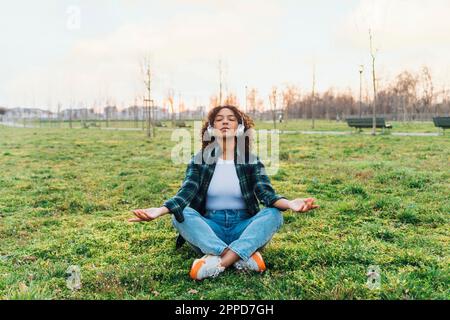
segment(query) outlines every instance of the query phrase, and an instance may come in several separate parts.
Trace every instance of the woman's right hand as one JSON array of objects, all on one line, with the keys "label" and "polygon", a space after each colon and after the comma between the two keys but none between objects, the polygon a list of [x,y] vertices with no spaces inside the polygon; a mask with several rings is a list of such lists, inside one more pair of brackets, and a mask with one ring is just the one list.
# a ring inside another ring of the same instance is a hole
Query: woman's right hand
[{"label": "woman's right hand", "polygon": [[132,211],[136,217],[137,218],[132,218],[127,221],[132,222],[146,222],[151,221],[167,213],[167,209],[163,207],[159,208],[155,208],[141,209],[132,210]]}]

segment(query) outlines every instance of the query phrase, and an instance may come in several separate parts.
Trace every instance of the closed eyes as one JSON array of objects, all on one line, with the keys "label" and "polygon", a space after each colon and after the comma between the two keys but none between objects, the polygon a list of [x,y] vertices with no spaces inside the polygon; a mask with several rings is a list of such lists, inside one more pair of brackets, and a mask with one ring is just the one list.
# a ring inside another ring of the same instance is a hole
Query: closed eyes
[{"label": "closed eyes", "polygon": [[[214,120],[218,122],[223,120],[222,116],[221,118],[217,118]],[[236,118],[232,117],[233,118],[228,118],[229,121],[236,121]]]}]

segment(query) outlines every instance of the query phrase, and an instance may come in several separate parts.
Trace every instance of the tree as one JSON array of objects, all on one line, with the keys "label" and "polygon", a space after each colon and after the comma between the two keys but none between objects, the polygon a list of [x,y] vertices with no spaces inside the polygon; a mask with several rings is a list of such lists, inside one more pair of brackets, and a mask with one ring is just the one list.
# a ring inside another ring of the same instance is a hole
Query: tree
[{"label": "tree", "polygon": [[324,115],[327,120],[330,120],[330,113],[334,108],[335,110],[335,105],[334,101],[335,97],[333,90],[331,88],[325,92],[320,100],[322,105],[325,110],[325,115]]},{"label": "tree", "polygon": [[62,106],[60,102],[58,102],[57,107],[57,120],[59,128],[61,128],[62,119],[61,114],[61,108]]},{"label": "tree", "polygon": [[167,100],[169,103],[171,115],[171,119],[172,127],[173,129],[175,126],[175,118],[174,101],[174,91],[173,89],[169,89],[167,93]]},{"label": "tree", "polygon": [[255,88],[251,88],[247,96],[248,103],[250,114],[255,115],[257,108],[257,91]]},{"label": "tree", "polygon": [[232,93],[228,93],[224,101],[224,105],[231,105],[235,106],[239,105],[239,103],[236,95]]},{"label": "tree", "polygon": [[3,121],[3,115],[6,114],[6,109],[2,107],[0,107],[0,121]]},{"label": "tree", "polygon": [[223,93],[223,74],[222,61],[220,58],[218,66],[219,76],[219,92],[218,105],[222,105]]},{"label": "tree", "polygon": [[422,108],[421,109],[422,113],[427,113],[427,112],[431,113],[431,107],[433,103],[434,97],[434,87],[432,79],[431,73],[428,67],[424,66],[421,71],[420,79],[422,92],[422,96],[420,100]]},{"label": "tree", "polygon": [[155,127],[153,117],[153,102],[151,96],[151,90],[152,76],[150,62],[148,57],[145,57],[141,64],[141,71],[143,76],[143,80],[145,87],[147,91],[147,97],[144,97],[144,105],[146,109],[147,117],[147,136],[150,138],[155,136]]},{"label": "tree", "polygon": [[316,68],[314,63],[313,67],[313,71],[312,86],[312,91],[310,108],[311,112],[312,125],[312,129],[316,128],[315,127],[314,111],[315,103],[315,94],[316,76]]},{"label": "tree", "polygon": [[300,99],[299,94],[300,96],[299,91],[297,87],[293,85],[287,85],[285,89],[284,89],[282,93],[283,101],[283,116],[285,121],[287,121],[289,117],[289,110],[294,107],[295,102]]},{"label": "tree", "polygon": [[209,107],[211,109],[219,105],[219,103],[218,96],[216,95],[212,95],[209,100],[210,100]]},{"label": "tree", "polygon": [[418,79],[415,75],[408,71],[404,71],[398,75],[393,86],[394,92],[397,98],[397,102],[399,105],[403,115],[403,121],[407,121],[408,112],[411,113],[413,112],[417,103],[417,91]]},{"label": "tree", "polygon": [[272,116],[273,122],[273,126],[275,130],[276,128],[276,121],[277,103],[277,87],[274,86],[270,95],[269,96],[269,102],[271,109]]},{"label": "tree", "polygon": [[375,66],[376,54],[376,50],[374,50],[373,45],[373,39],[371,29],[369,29],[370,47],[370,52],[372,60],[372,71],[373,89],[374,93],[373,104],[372,114],[373,118],[372,122],[373,124],[372,131],[372,135],[376,135],[376,114],[377,98],[376,77]]},{"label": "tree", "polygon": [[263,99],[259,98],[256,101],[256,110],[259,112],[260,116],[260,120],[262,120],[262,116],[265,110],[264,101]]},{"label": "tree", "polygon": [[181,94],[179,94],[178,111],[179,109],[179,118],[181,121],[181,115],[186,111],[186,107],[184,102],[181,97]]}]

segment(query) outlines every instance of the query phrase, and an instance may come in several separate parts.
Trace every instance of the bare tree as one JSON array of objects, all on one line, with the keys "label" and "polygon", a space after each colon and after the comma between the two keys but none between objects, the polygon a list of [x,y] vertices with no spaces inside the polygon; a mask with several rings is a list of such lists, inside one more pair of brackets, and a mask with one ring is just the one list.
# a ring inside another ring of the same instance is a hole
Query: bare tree
[{"label": "bare tree", "polygon": [[373,41],[372,32],[370,28],[369,30],[370,46],[370,52],[372,60],[372,74],[373,86],[374,96],[373,100],[372,119],[372,125],[373,123],[372,131],[372,135],[376,135],[376,112],[377,98],[376,77],[375,67],[376,55],[376,50],[374,50],[373,45]]},{"label": "bare tree", "polygon": [[312,86],[311,104],[310,106],[311,110],[312,128],[313,130],[315,127],[314,109],[315,105],[315,94],[316,76],[316,66],[314,63],[313,67],[313,71]]},{"label": "bare tree", "polygon": [[264,100],[260,98],[259,97],[256,101],[256,109],[259,113],[260,115],[260,120],[262,120],[262,116],[265,110],[264,104]]},{"label": "bare tree", "polygon": [[223,74],[222,61],[220,58],[218,67],[219,75],[219,92],[218,105],[222,105],[222,100],[223,96],[222,92],[223,86]]},{"label": "bare tree", "polygon": [[282,93],[283,99],[283,116],[285,121],[288,121],[289,115],[289,111],[294,105],[297,100],[299,100],[299,91],[297,87],[293,85],[287,85],[285,89],[284,89]]},{"label": "bare tree", "polygon": [[230,92],[231,93],[228,93],[224,101],[224,105],[231,105],[235,106],[239,105],[237,98],[237,97],[234,93]]},{"label": "bare tree", "polygon": [[[421,71],[421,75],[420,79],[422,92],[421,102],[422,108],[422,113],[431,113],[431,107],[433,103],[435,97],[434,96],[434,87],[430,70],[427,66],[424,66]],[[435,112],[436,114],[436,109]]]},{"label": "bare tree", "polygon": [[179,92],[178,95],[178,106],[179,118],[181,121],[181,115],[184,114],[184,113],[186,109],[184,101],[182,99],[181,92]]},{"label": "bare tree", "polygon": [[[420,73],[414,73],[407,71],[403,71],[392,81],[381,84],[376,80],[375,90],[376,94],[375,98],[376,110],[383,110],[385,118],[391,115],[393,119],[407,121],[417,119],[424,120],[429,119],[428,114],[448,114],[450,110],[450,92],[444,88],[436,93],[429,70],[422,69]],[[292,86],[285,88],[280,96],[284,113],[287,107],[290,117],[309,119],[309,117],[316,119],[341,119],[343,115],[363,115],[375,109],[369,98],[366,85],[365,99],[361,89],[358,105],[358,98],[349,90],[343,92],[335,91],[332,87],[323,93],[319,93],[314,90],[314,106],[312,110],[312,93],[301,95],[300,90]],[[270,110],[264,110],[264,103],[257,98],[257,90],[253,89],[248,91],[248,110],[256,119],[258,111],[261,119],[268,113],[271,119],[275,108],[273,94],[269,95]]]},{"label": "bare tree", "polygon": [[134,124],[135,128],[138,128],[139,124],[139,110],[137,100],[137,98],[136,97],[134,101],[133,112]]},{"label": "bare tree", "polygon": [[256,114],[257,106],[257,90],[254,88],[252,88],[248,93],[247,97],[249,109],[251,114],[254,116]]},{"label": "bare tree", "polygon": [[72,102],[69,110],[69,125],[70,129],[72,129]]},{"label": "bare tree", "polygon": [[151,89],[152,77],[151,68],[150,64],[149,57],[145,57],[141,64],[141,70],[144,80],[144,84],[147,91],[147,97],[144,98],[144,105],[146,109],[147,117],[147,135],[149,138],[154,137],[156,133],[153,118],[153,102],[151,96]]},{"label": "bare tree", "polygon": [[3,117],[6,113],[6,109],[2,107],[0,107],[0,122],[3,122]]},{"label": "bare tree", "polygon": [[273,126],[275,130],[276,128],[276,121],[277,103],[277,87],[274,86],[270,95],[269,96],[269,102],[271,109],[272,116],[273,122]]},{"label": "bare tree", "polygon": [[167,99],[169,103],[171,115],[171,123],[173,129],[175,126],[175,118],[174,101],[174,91],[173,89],[169,89],[167,93]]},{"label": "bare tree", "polygon": [[61,129],[62,116],[61,118],[61,104],[62,103],[58,102],[57,107],[57,119],[58,125]]},{"label": "bare tree", "polygon": [[245,113],[249,112],[248,111],[248,88],[246,84],[245,89]]},{"label": "bare tree", "polygon": [[215,107],[219,105],[219,103],[218,96],[216,95],[212,95],[209,100],[210,100],[209,107],[210,109]]},{"label": "bare tree", "polygon": [[[416,99],[417,93],[418,77],[408,71],[404,71],[398,75],[394,84],[394,92],[397,96],[397,100],[403,115],[403,122],[411,118],[411,114],[414,110],[417,103]],[[407,114],[410,113],[410,116]]]},{"label": "bare tree", "polygon": [[359,116],[361,119],[362,115],[362,75],[364,71],[364,65],[360,65],[359,68],[359,75],[360,73],[359,82],[360,85],[359,90]]}]

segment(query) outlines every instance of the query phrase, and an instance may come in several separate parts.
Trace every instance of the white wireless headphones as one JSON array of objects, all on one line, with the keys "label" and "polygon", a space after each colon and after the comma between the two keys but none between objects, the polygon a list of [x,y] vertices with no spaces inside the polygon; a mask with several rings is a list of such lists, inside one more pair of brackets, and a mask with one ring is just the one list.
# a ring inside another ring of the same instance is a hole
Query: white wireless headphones
[{"label": "white wireless headphones", "polygon": [[[242,123],[239,123],[236,132],[236,136],[238,137],[243,135],[245,130],[245,127],[243,123],[243,119],[242,118]],[[207,131],[210,137],[214,136],[213,135],[213,131],[214,129],[211,125],[211,123],[209,123],[208,126]]]}]

